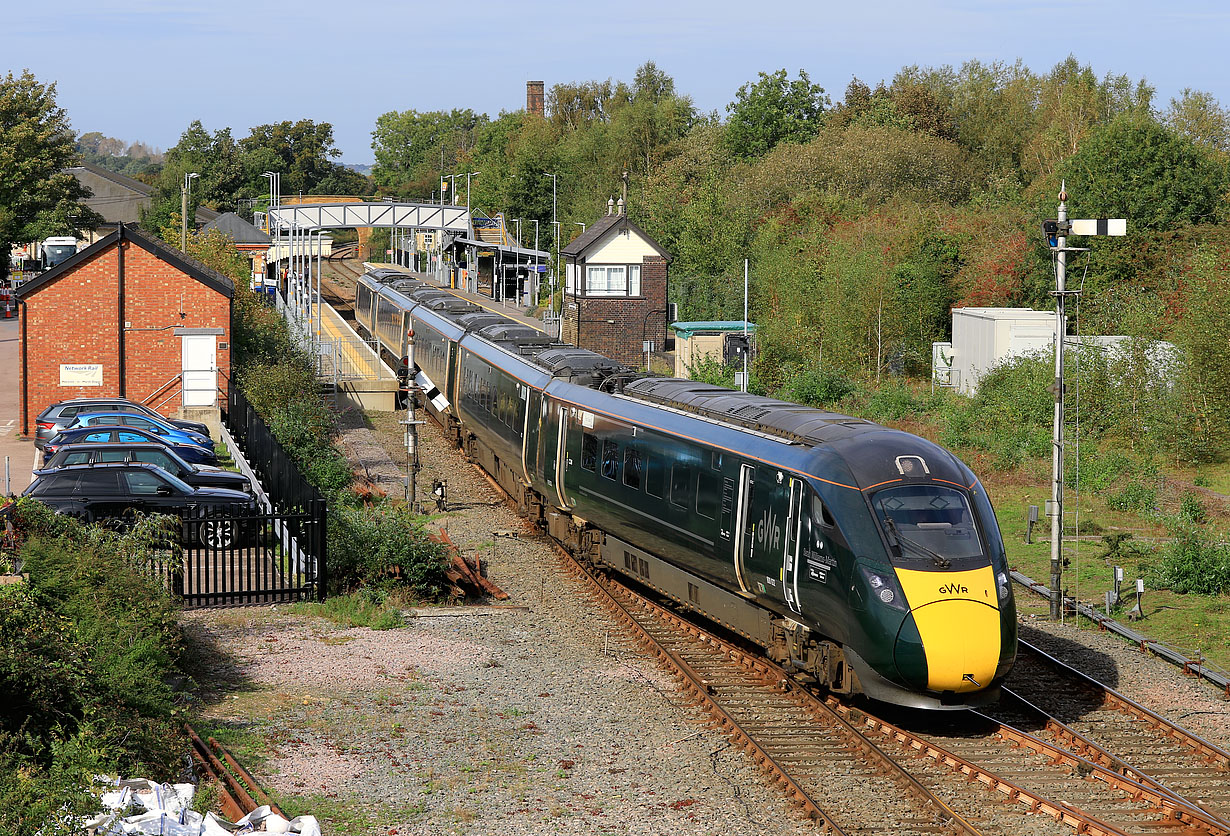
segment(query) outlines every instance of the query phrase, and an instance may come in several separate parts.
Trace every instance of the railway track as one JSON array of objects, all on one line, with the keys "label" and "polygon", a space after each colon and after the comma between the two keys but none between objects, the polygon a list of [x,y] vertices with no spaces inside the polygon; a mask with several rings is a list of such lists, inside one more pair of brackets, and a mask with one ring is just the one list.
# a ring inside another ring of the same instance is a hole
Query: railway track
[{"label": "railway track", "polygon": [[[1071,727],[1036,706],[1027,717],[1019,709],[1001,708],[1002,718],[972,711],[908,716],[908,728],[870,714],[863,707],[811,692],[779,667],[706,631],[703,627],[576,562],[562,547],[556,546],[569,571],[583,579],[614,621],[625,626],[628,637],[676,675],[685,691],[708,710],[718,727],[743,749],[804,813],[834,833],[859,834],[886,830],[902,834],[945,832],[995,834],[1075,832],[1097,836],[1143,836],[1160,832],[1230,836],[1230,827],[1218,812],[1225,786],[1222,751],[1142,709],[1160,731],[1153,735],[1180,741],[1167,752],[1149,748],[1150,771],[1129,764],[1136,755],[1135,738],[1119,738],[1122,755],[1059,731]],[[1064,687],[1038,676],[1036,690],[1061,694]],[[1188,752],[1205,758],[1205,766],[1195,767]],[[1159,774],[1188,783],[1162,785]],[[1050,730],[1050,740],[1025,729]],[[1191,799],[1191,794],[1208,788],[1207,798]],[[1107,691],[1108,706],[1122,699]],[[1019,679],[1034,680],[1028,668]],[[1019,705],[1013,693],[1005,705]]]},{"label": "railway track", "polygon": [[185,723],[184,728],[192,745],[191,754],[204,776],[213,783],[218,794],[218,801],[222,814],[233,822],[264,805],[283,818],[289,819],[277,804],[271,801],[251,774],[213,737],[203,740],[189,724]]},{"label": "railway track", "polygon": [[[993,716],[1035,733],[1073,753],[1204,811],[1230,828],[1230,754],[1026,642],[1021,643],[1011,685]],[[1130,753],[1130,762],[1112,753]]]}]

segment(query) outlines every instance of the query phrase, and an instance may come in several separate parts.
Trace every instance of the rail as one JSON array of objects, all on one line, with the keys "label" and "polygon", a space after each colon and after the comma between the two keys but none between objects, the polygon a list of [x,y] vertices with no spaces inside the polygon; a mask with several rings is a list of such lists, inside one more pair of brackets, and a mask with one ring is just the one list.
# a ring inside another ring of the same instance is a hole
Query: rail
[{"label": "rail", "polygon": [[[1151,653],[1181,668],[1185,674],[1201,678],[1218,686],[1230,697],[1230,673],[1209,668],[1207,660],[1189,658],[1177,649],[1149,637],[1097,611],[1093,606],[1081,603],[1071,596],[1064,596],[1063,605],[1065,612],[1073,612],[1095,623],[1100,629],[1114,633],[1136,645],[1142,652]],[[1049,588],[1016,570],[1011,570],[1013,580],[1040,596],[1050,599],[1053,594]]]}]

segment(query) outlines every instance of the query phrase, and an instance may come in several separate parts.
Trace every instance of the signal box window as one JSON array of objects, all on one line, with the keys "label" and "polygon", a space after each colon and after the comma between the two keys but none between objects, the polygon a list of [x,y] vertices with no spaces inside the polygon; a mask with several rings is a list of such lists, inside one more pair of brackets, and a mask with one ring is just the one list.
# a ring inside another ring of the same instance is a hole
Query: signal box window
[{"label": "signal box window", "polygon": [[670,500],[672,504],[682,508],[687,508],[690,504],[691,472],[689,467],[676,465],[672,468],[671,477],[671,489]]},{"label": "signal box window", "polygon": [[596,471],[596,466],[598,450],[598,445],[596,437],[588,433],[583,433],[582,440],[581,463],[581,467],[592,472]]},{"label": "signal box window", "polygon": [[625,451],[624,460],[624,470],[623,481],[626,486],[636,489],[640,489],[641,479],[641,452],[633,448],[629,448]]},{"label": "signal box window", "polygon": [[619,450],[617,442],[607,440],[603,442],[602,475],[606,478],[614,480],[618,478],[619,462]]}]

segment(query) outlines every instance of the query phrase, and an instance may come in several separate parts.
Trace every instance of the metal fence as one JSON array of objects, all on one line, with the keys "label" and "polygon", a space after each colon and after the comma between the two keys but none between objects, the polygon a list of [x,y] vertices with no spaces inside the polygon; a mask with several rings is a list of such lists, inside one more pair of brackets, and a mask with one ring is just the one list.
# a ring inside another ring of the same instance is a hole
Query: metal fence
[{"label": "metal fence", "polygon": [[237,386],[229,386],[227,408],[223,416],[227,427],[260,480],[275,510],[284,513],[305,512],[315,502],[323,502],[324,498],[314,486],[308,482]]}]

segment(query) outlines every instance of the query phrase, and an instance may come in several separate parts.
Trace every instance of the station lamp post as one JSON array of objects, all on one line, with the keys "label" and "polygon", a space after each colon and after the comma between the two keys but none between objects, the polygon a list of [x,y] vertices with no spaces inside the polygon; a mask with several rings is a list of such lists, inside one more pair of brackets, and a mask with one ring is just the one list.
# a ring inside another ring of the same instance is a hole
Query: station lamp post
[{"label": "station lamp post", "polygon": [[471,178],[478,176],[482,172],[467,172],[466,176],[467,194],[467,204],[466,202],[467,213],[469,213],[471,209],[470,188]]},{"label": "station lamp post", "polygon": [[181,193],[181,251],[186,252],[187,222],[187,215],[189,199],[189,194],[192,180],[200,177],[199,173],[185,173],[183,186]]},{"label": "station lamp post", "polygon": [[[552,190],[553,197],[552,204],[552,226],[554,231],[556,248],[558,254],[559,246],[559,237],[557,217],[557,185],[558,175],[555,173],[544,173],[543,177],[550,177],[553,183]],[[553,305],[556,276],[553,276],[550,285],[551,296]]]}]

